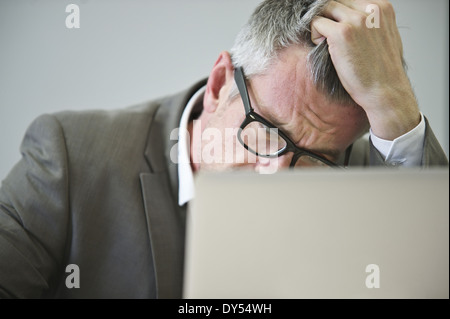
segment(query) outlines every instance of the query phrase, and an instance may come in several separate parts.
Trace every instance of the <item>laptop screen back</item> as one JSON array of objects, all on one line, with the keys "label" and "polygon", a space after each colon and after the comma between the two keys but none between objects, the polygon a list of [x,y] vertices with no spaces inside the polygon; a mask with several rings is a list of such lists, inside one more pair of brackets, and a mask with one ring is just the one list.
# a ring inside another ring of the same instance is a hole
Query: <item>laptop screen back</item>
[{"label": "laptop screen back", "polygon": [[187,225],[184,298],[449,298],[449,208],[448,169],[420,170],[406,170],[356,169],[343,171],[305,170],[266,175],[239,172],[222,174],[202,174],[196,178],[196,198],[189,206]]}]

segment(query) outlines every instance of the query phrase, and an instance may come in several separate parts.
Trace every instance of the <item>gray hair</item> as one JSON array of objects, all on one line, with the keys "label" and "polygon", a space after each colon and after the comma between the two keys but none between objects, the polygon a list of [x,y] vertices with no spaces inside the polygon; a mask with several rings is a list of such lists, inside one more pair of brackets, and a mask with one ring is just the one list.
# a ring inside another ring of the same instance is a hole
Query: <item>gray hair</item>
[{"label": "gray hair", "polygon": [[[275,60],[279,51],[293,44],[300,44],[311,49],[308,55],[308,65],[312,79],[318,89],[325,94],[333,101],[351,104],[355,104],[343,87],[338,77],[330,57],[326,40],[317,46],[312,42],[310,26],[312,20],[315,16],[319,15],[323,8],[330,0],[264,0],[256,9],[245,26],[240,31],[231,50],[231,54],[234,67],[243,67],[248,78],[264,73]],[[234,98],[238,93],[235,83],[230,93],[230,99]]]}]

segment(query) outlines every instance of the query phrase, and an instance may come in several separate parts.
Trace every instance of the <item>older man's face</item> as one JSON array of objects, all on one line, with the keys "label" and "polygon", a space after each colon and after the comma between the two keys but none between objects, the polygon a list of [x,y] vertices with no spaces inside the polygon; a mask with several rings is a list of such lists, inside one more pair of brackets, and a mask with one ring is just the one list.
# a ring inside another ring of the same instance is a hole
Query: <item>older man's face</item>
[{"label": "older man's face", "polygon": [[[307,57],[307,51],[297,46],[292,46],[281,53],[276,64],[272,65],[266,74],[254,77],[247,82],[251,103],[256,113],[267,119],[288,135],[291,140],[299,147],[313,152],[333,162],[338,162],[345,152],[346,148],[367,130],[368,126],[367,118],[362,108],[356,106],[342,105],[330,102],[322,93],[318,92],[310,79],[306,61]],[[289,166],[293,153],[288,153],[275,160],[257,157],[244,150],[236,138],[236,134],[230,134],[232,129],[236,130],[241,124],[245,117],[245,113],[243,103],[240,97],[228,102],[228,91],[232,86],[234,79],[229,77],[222,89],[217,109],[212,113],[203,127],[205,133],[214,130],[222,133],[222,139],[203,140],[202,147],[196,151],[202,152],[203,156],[216,152],[215,162],[209,163],[201,162],[201,169],[222,170],[229,168],[247,167],[259,170],[272,172],[275,164],[277,169]]]}]

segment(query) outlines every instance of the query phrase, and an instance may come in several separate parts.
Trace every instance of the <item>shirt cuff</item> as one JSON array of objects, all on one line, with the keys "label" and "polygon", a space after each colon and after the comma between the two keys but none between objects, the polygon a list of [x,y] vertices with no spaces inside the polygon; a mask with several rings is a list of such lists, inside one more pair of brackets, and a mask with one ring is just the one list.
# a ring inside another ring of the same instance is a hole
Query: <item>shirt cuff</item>
[{"label": "shirt cuff", "polygon": [[414,129],[392,141],[386,140],[379,138],[373,134],[372,130],[370,130],[371,140],[373,145],[381,154],[385,159],[386,164],[392,166],[403,166],[407,167],[420,166],[422,161],[423,151],[424,147],[425,133],[426,126],[423,114],[421,112],[421,121]]}]

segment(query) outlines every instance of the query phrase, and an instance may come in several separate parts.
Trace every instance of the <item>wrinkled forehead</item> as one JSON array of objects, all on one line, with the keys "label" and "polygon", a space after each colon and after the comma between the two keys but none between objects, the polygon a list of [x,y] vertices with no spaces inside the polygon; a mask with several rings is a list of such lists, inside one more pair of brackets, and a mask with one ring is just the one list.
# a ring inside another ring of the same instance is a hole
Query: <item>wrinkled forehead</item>
[{"label": "wrinkled forehead", "polygon": [[261,110],[268,113],[274,117],[280,122],[287,122],[296,112],[302,114],[308,111],[313,112],[325,122],[329,122],[346,116],[351,110],[356,108],[358,114],[360,108],[355,105],[345,105],[330,101],[329,97],[317,89],[313,82],[311,74],[307,63],[308,57],[308,49],[300,46],[292,46],[279,52],[277,57],[263,75],[253,77],[251,83],[253,94],[255,101]]}]

